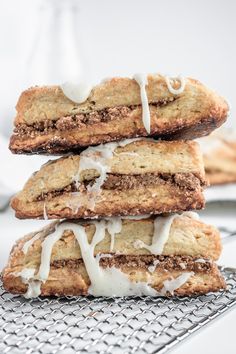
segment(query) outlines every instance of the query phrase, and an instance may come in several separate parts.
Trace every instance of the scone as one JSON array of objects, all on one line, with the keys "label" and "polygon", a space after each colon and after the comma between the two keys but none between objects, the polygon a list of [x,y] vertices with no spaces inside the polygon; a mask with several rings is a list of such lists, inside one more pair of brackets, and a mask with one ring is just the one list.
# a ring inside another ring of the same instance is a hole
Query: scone
[{"label": "scone", "polygon": [[16,216],[20,218],[41,218],[58,219],[65,218],[69,219],[80,218],[103,217],[126,215],[158,214],[170,212],[199,209],[204,208],[203,188],[205,184],[205,176],[202,158],[198,144],[192,141],[176,141],[170,142],[147,139],[137,139],[133,141],[125,141],[117,143],[110,143],[86,149],[79,155],[73,155],[61,158],[50,162],[45,165],[29,179],[22,191],[13,198],[11,205],[16,212]]},{"label": "scone", "polygon": [[2,277],[5,289],[15,294],[23,294],[28,297],[55,295],[84,295],[107,296],[146,295],[156,296],[171,295],[188,295],[201,294],[225,288],[225,283],[216,265],[213,261],[218,259],[221,251],[220,235],[216,229],[201,222],[195,213],[186,212],[181,215],[171,214],[167,216],[151,217],[136,219],[129,218],[123,219],[119,217],[96,221],[60,221],[51,223],[48,227],[24,237],[13,247],[7,267],[4,269]]},{"label": "scone", "polygon": [[236,182],[236,133],[231,130],[221,129],[216,131],[212,134],[210,136],[198,139],[201,149],[203,153],[204,165],[205,165],[206,177],[211,185],[224,184]]},{"label": "scone", "polygon": [[151,136],[167,140],[190,139],[206,135],[219,126],[227,119],[228,105],[225,100],[196,80],[188,78],[184,79],[172,79],[156,74],[147,76],[135,76],[135,79],[123,78],[115,78],[108,80],[93,88],[88,97],[84,96],[81,103],[74,102],[66,96],[73,98],[81,93],[74,94],[75,88],[53,86],[37,87],[31,88],[22,93],[16,106],[17,112],[15,120],[15,128],[10,143],[11,152],[31,154],[35,153],[58,154],[80,150],[89,146],[129,138]]}]

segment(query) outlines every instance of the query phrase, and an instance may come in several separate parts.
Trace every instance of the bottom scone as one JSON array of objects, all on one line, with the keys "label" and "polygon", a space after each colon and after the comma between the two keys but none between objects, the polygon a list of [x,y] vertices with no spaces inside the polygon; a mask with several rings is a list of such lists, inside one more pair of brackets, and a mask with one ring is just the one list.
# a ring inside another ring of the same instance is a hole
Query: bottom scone
[{"label": "bottom scone", "polygon": [[65,221],[51,223],[48,227],[24,237],[14,246],[7,266],[4,270],[2,276],[5,289],[16,294],[22,294],[26,297],[31,297],[53,295],[79,295],[112,296],[147,295],[155,296],[186,295],[202,294],[212,291],[216,291],[225,288],[225,282],[213,260],[218,259],[221,251],[220,237],[218,231],[212,227],[198,220],[195,213],[186,212],[182,214],[172,214],[167,216],[135,218],[113,218],[97,221]]}]

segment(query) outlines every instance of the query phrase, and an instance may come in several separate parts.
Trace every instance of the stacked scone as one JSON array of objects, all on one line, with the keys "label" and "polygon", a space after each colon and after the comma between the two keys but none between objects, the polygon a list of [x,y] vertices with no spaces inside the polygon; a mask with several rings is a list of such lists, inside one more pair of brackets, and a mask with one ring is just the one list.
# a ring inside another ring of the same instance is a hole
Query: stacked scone
[{"label": "stacked scone", "polygon": [[63,157],[47,163],[29,179],[22,191],[13,198],[12,205],[18,218],[39,218],[58,219],[43,229],[26,236],[17,242],[11,253],[8,265],[3,272],[3,284],[8,291],[30,297],[41,295],[75,295],[114,296],[137,295],[184,295],[201,294],[225,288],[225,283],[215,263],[221,252],[220,234],[214,227],[204,224],[192,210],[202,209],[204,205],[203,190],[206,184],[202,157],[197,143],[186,139],[191,139],[206,135],[224,122],[227,116],[228,105],[223,99],[193,79],[172,79],[158,75],[136,75],[134,79],[120,78],[108,80],[93,89],[88,96],[72,85],[67,84],[61,87],[35,87],[23,93],[18,101],[14,132],[9,146],[14,153],[26,153],[67,154]]},{"label": "stacked scone", "polygon": [[201,150],[203,154],[203,158],[207,180],[209,181],[210,185],[221,185],[236,182],[236,132],[232,129],[219,129],[209,136],[201,138],[197,140],[200,145]]}]

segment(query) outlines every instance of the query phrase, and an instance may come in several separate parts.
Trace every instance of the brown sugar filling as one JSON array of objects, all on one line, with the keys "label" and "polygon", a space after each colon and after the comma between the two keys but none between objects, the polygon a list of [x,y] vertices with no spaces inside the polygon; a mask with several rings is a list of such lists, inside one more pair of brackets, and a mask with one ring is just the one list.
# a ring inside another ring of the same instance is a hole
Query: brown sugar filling
[{"label": "brown sugar filling", "polygon": [[[175,256],[137,255],[124,255],[112,254],[112,257],[101,257],[100,262],[100,266],[105,268],[114,266],[119,268],[126,267],[146,269],[150,266],[153,266],[154,260],[157,264],[156,269],[161,270],[170,270],[168,271],[177,270],[199,272],[206,273],[210,273],[213,269],[214,266],[212,262],[208,260],[199,259],[194,257],[188,256],[181,256],[173,255]],[[68,259],[66,260],[56,260],[51,263],[51,267],[57,268],[68,267],[74,269],[83,263],[83,259]]]},{"label": "brown sugar filling", "polygon": [[[106,180],[102,186],[102,189],[111,190],[125,190],[141,188],[150,186],[155,185],[161,185],[170,184],[175,185],[179,188],[191,191],[193,191],[205,185],[205,182],[200,180],[200,178],[196,176],[192,173],[177,173],[173,174],[167,173],[144,173],[146,174],[134,175],[108,174]],[[85,192],[88,185],[92,186],[96,179],[96,178],[90,180],[84,181],[77,187],[75,182],[74,182],[62,189],[40,194],[35,201],[47,200],[48,201],[57,196],[74,192]]]},{"label": "brown sugar filling", "polygon": [[[55,131],[63,131],[82,127],[86,125],[91,125],[102,122],[107,122],[122,119],[128,116],[133,110],[137,108],[141,108],[141,104],[136,106],[119,106],[111,108],[107,108],[99,111],[94,111],[92,112],[61,117],[56,120],[45,120],[41,122],[36,122],[32,125],[22,124],[17,125],[14,130],[15,135],[23,137],[32,137],[38,135],[43,135]],[[175,98],[163,100],[157,103],[151,104],[149,106],[158,107],[163,106],[175,100]]]}]

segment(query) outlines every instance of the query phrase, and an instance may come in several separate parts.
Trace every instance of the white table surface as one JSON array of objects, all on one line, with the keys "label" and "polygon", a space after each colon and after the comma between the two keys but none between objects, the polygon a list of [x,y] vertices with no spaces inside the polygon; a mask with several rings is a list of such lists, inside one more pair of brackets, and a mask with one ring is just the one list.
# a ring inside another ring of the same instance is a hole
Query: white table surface
[{"label": "white table surface", "polygon": [[[192,336],[187,340],[171,352],[178,354],[197,354],[202,353],[213,354],[220,354],[225,353],[230,354],[236,352],[235,326],[236,320],[236,308],[235,308],[209,325],[199,332]],[[0,213],[1,236],[0,247],[0,270],[6,264],[7,258],[11,248],[15,240],[27,233],[37,229],[47,223],[47,221],[29,220],[19,220],[15,218],[12,210],[9,207],[6,212]],[[218,226],[224,226],[231,230],[236,230],[236,203],[225,203],[219,205],[209,204],[205,210],[201,212],[201,219],[208,223]],[[219,264],[236,267],[236,236],[224,244],[223,252]]]}]

